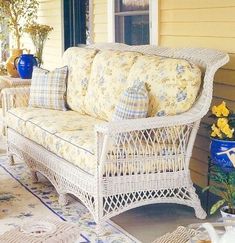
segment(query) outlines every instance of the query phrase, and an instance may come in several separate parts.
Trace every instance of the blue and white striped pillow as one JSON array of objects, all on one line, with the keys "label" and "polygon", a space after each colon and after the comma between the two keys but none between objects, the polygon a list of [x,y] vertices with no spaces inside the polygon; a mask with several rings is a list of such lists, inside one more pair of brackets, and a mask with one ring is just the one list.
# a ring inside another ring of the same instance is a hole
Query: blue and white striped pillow
[{"label": "blue and white striped pillow", "polygon": [[116,105],[113,118],[114,121],[117,120],[132,119],[143,118],[147,117],[148,107],[149,101],[148,92],[143,81],[142,82],[136,83],[131,87],[124,91],[120,98],[119,103]]},{"label": "blue and white striped pillow", "polygon": [[62,110],[67,110],[66,101],[67,78],[68,66],[64,66],[66,67],[58,68],[51,72],[42,68],[34,67],[32,77],[30,92],[29,107],[35,107],[51,109]]}]

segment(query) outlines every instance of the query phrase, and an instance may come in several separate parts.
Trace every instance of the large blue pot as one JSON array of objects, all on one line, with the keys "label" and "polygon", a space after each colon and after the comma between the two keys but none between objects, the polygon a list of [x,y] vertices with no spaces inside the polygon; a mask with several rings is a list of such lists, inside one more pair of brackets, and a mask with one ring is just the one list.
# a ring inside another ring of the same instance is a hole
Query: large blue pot
[{"label": "large blue pot", "polygon": [[30,79],[32,78],[33,66],[38,66],[37,58],[34,55],[30,54],[22,54],[21,56],[15,59],[15,66],[17,69],[19,74],[22,79]]},{"label": "large blue pot", "polygon": [[221,167],[225,172],[229,172],[235,169],[235,141],[231,141],[215,139],[211,138],[210,151],[210,155],[213,163]]}]

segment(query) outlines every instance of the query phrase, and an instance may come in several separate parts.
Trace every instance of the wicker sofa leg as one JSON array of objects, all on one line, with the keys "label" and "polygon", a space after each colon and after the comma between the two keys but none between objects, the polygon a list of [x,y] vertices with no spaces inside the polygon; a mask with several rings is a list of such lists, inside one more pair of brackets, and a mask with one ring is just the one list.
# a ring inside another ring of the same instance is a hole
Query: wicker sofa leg
[{"label": "wicker sofa leg", "polygon": [[59,197],[58,201],[60,206],[65,206],[69,204],[69,200],[67,194],[65,193],[59,193]]},{"label": "wicker sofa leg", "polygon": [[8,160],[10,165],[14,165],[15,163],[13,155],[14,154],[8,153]]},{"label": "wicker sofa leg", "polygon": [[205,211],[203,209],[200,204],[200,201],[199,204],[194,206],[195,214],[198,219],[205,219],[207,215]]},{"label": "wicker sofa leg", "polygon": [[196,195],[196,191],[194,187],[192,185],[192,187],[189,192],[192,199],[192,207],[194,208],[196,217],[199,219],[204,219],[208,216],[207,215],[203,208],[202,208],[200,200],[197,194]]},{"label": "wicker sofa leg", "polygon": [[31,171],[31,178],[33,183],[37,183],[38,182],[38,178],[37,173],[36,171]]},{"label": "wicker sofa leg", "polygon": [[98,221],[96,224],[96,229],[95,230],[98,237],[101,236],[103,236],[104,235],[106,231],[105,230],[104,223],[106,222],[102,221]]}]

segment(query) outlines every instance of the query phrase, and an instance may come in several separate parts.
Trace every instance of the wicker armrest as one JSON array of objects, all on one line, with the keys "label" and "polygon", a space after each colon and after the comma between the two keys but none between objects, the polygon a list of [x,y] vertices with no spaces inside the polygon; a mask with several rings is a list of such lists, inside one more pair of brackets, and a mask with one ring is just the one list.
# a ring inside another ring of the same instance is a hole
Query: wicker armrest
[{"label": "wicker armrest", "polygon": [[128,132],[141,130],[154,129],[168,127],[185,125],[190,124],[201,119],[201,117],[199,113],[195,113],[190,110],[189,111],[181,114],[172,116],[156,117],[152,117],[137,119],[132,119],[116,121],[110,121],[110,122],[97,125],[95,127],[96,132],[98,132],[106,134],[111,134],[124,132]]},{"label": "wicker armrest", "polygon": [[6,112],[11,109],[14,108],[19,107],[23,107],[28,106],[29,96],[30,91],[30,87],[21,87],[17,88],[9,88],[3,89],[1,93],[2,95],[2,102],[3,112],[3,116],[5,116]]}]

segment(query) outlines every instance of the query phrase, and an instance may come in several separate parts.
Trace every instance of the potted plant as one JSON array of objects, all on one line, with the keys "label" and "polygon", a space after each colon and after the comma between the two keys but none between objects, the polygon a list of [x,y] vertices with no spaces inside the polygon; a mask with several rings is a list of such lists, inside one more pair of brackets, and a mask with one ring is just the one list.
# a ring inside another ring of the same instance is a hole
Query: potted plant
[{"label": "potted plant", "polygon": [[214,118],[215,120],[211,127],[211,134],[210,155],[213,163],[221,167],[225,172],[228,172],[235,169],[235,164],[235,114],[227,107],[225,102],[223,101],[220,105],[212,107],[212,114],[210,117]]},{"label": "potted plant", "polygon": [[48,38],[49,33],[53,30],[53,27],[47,25],[36,23],[34,21],[34,23],[27,25],[24,31],[29,34],[35,47],[36,52],[35,53],[36,57],[39,59],[39,63],[40,65],[43,64],[42,55],[43,57],[43,51],[45,43]]},{"label": "potted plant", "polygon": [[14,66],[14,62],[15,58],[21,55],[23,51],[22,52],[21,45],[21,38],[23,34],[23,30],[26,25],[30,23],[37,18],[38,2],[37,0],[0,0],[0,22],[5,21],[7,26],[9,30],[12,34],[15,42],[14,47],[12,50],[12,57],[10,57],[6,63],[7,70],[10,75],[14,77],[18,75],[17,71]]},{"label": "potted plant", "polygon": [[212,107],[212,113],[210,116],[214,121],[211,126],[210,136],[211,140],[210,147],[210,175],[209,173],[210,181],[210,186],[206,187],[203,191],[209,190],[214,193],[221,197],[211,208],[210,213],[213,214],[220,208],[222,216],[227,216],[230,214],[235,217],[235,114],[229,109],[224,101],[220,105]]},{"label": "potted plant", "polygon": [[203,191],[209,190],[213,193],[221,197],[220,198],[216,203],[214,203],[210,210],[210,214],[214,214],[219,208],[223,217],[228,217],[228,215],[231,217],[235,217],[235,170],[232,170],[227,172],[222,169],[219,165],[213,164],[213,161],[211,161],[210,172],[209,177],[210,175],[210,183],[211,185],[203,189]]}]

